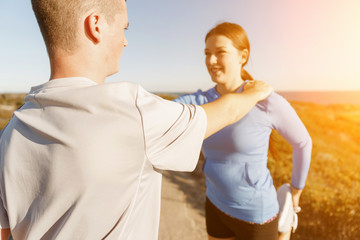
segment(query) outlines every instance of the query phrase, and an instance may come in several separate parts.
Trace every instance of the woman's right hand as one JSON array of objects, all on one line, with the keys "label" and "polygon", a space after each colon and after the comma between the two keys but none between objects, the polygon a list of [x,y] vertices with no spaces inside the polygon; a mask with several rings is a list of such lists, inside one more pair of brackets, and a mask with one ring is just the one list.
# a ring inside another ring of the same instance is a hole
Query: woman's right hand
[{"label": "woman's right hand", "polygon": [[261,101],[267,98],[274,90],[270,85],[263,81],[258,81],[250,80],[245,83],[244,88],[243,94],[251,94],[255,96],[258,101]]},{"label": "woman's right hand", "polygon": [[291,185],[290,188],[291,188],[291,192],[293,204],[294,209],[298,208],[299,206],[300,197],[302,193],[303,189],[298,189]]}]

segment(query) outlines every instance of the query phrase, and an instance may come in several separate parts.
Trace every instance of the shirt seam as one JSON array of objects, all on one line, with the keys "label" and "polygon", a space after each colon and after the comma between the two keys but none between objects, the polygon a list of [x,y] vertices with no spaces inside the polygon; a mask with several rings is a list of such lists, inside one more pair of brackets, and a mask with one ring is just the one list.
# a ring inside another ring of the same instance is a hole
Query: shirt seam
[{"label": "shirt seam", "polygon": [[145,156],[143,160],[142,166],[140,172],[137,186],[135,194],[130,206],[129,210],[129,214],[125,221],[123,228],[120,234],[119,235],[119,240],[122,239],[122,235],[123,235],[133,211],[140,187],[142,181],[141,181],[143,173],[145,167],[146,161],[149,161],[146,151],[146,146],[144,130],[143,119],[142,115],[137,103],[139,91],[139,86],[137,86],[137,90],[135,100],[135,105],[138,111],[140,116],[142,129],[143,133],[144,149],[144,154]]}]

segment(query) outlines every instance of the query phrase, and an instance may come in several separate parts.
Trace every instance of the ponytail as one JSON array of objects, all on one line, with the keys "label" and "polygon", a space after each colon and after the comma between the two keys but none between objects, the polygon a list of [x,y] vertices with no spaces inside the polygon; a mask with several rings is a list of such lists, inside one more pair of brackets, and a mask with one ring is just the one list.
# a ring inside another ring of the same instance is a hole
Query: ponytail
[{"label": "ponytail", "polygon": [[242,68],[241,72],[241,76],[242,80],[254,80],[252,76],[243,68]]}]

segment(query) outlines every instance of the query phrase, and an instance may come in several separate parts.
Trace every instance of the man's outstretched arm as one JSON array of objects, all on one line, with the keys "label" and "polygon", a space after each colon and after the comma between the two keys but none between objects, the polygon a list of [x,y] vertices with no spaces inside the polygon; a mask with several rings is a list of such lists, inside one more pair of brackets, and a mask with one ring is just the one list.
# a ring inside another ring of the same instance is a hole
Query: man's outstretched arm
[{"label": "man's outstretched arm", "polygon": [[201,105],[205,111],[207,116],[207,129],[205,135],[205,139],[223,128],[234,123],[238,121],[248,113],[256,104],[258,102],[268,97],[273,90],[271,86],[266,83],[262,81],[249,81],[245,86],[243,92],[239,93],[230,93],[222,96],[215,101],[202,105]]}]

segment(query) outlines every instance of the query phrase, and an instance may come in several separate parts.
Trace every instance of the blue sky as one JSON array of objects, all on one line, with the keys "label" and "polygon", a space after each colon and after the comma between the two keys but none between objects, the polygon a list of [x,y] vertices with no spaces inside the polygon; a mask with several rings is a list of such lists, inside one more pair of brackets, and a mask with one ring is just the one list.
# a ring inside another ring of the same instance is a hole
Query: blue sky
[{"label": "blue sky", "polygon": [[[129,44],[125,49],[122,58],[120,72],[108,78],[107,82],[122,81],[132,81],[142,84],[148,91],[169,92],[194,91],[200,88],[205,90],[213,85],[204,66],[204,37],[209,29],[223,21],[230,21],[240,24],[247,32],[251,46],[250,59],[246,68],[255,78],[267,81],[277,90],[305,91],[314,90],[360,90],[360,66],[358,68],[360,52],[360,0],[315,0],[311,1],[259,0],[184,0],[180,1],[158,0],[146,1],[128,0],[128,9],[130,26],[126,34]],[[31,8],[30,0],[0,0],[0,33],[0,92],[28,92],[31,86],[41,84],[49,79],[49,65],[45,48]]]}]

